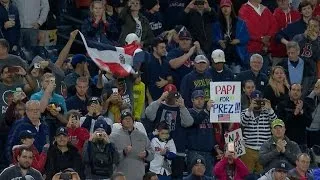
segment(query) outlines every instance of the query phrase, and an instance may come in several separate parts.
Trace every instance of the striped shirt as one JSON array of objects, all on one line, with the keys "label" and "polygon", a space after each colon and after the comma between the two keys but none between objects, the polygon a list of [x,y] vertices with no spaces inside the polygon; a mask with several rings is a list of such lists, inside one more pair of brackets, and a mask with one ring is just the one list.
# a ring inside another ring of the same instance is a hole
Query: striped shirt
[{"label": "striped shirt", "polygon": [[273,109],[267,110],[265,109],[261,110],[260,114],[256,117],[253,112],[249,112],[248,109],[246,109],[242,111],[241,116],[241,124],[243,128],[243,135],[246,147],[255,150],[260,150],[261,145],[271,137],[271,122],[278,117],[275,113]]}]

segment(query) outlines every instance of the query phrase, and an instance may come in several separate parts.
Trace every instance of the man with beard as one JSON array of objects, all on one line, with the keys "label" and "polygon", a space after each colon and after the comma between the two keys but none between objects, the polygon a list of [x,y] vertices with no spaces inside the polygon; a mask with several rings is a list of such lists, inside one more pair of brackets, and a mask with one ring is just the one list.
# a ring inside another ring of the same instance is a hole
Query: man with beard
[{"label": "man with beard", "polygon": [[98,120],[94,126],[94,132],[92,136],[89,141],[88,140],[84,146],[83,159],[86,168],[85,169],[86,178],[99,179],[107,179],[111,177],[113,172],[113,165],[117,165],[119,162],[119,155],[116,149],[114,144],[110,142],[109,138],[109,134],[107,133],[109,124],[102,120]]},{"label": "man with beard", "polygon": [[17,159],[18,161],[17,165],[11,166],[2,171],[0,175],[0,179],[7,179],[5,180],[14,179],[19,179],[23,178],[28,179],[26,178],[32,179],[41,180],[43,179],[41,173],[35,169],[31,167],[31,166],[33,159],[33,155],[32,150],[26,147],[21,147],[20,152]]},{"label": "man with beard", "polygon": [[271,133],[270,122],[278,117],[276,115],[271,107],[271,104],[269,100],[262,98],[262,92],[256,90],[251,93],[250,99],[251,98],[250,107],[242,111],[241,116],[241,124],[243,128],[243,134],[245,141],[246,150],[246,154],[240,158],[247,166],[250,172],[254,172],[261,173],[263,169],[262,168],[258,161],[259,152],[261,145],[271,137]]}]

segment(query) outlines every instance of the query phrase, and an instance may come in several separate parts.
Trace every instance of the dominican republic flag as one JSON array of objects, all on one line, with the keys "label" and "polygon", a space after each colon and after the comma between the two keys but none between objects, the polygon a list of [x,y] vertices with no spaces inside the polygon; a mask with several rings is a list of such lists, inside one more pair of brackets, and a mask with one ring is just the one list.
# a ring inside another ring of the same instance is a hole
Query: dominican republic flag
[{"label": "dominican republic flag", "polygon": [[[143,61],[144,57],[144,53],[139,46],[134,43],[127,45],[123,47],[117,47],[109,45],[103,44],[103,46],[96,46],[91,44],[93,43],[88,44],[83,34],[79,32],[84,44],[88,54],[98,67],[103,70],[110,72],[114,75],[118,77],[125,77],[135,73],[133,66],[138,66]],[[88,47],[90,46],[94,46],[96,47]]]}]

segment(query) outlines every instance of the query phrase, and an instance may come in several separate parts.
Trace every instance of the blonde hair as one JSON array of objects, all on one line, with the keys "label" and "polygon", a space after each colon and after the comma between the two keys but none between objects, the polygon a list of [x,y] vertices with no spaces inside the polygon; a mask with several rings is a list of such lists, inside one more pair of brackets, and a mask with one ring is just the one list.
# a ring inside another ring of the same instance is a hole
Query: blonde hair
[{"label": "blonde hair", "polygon": [[[274,80],[274,76],[275,70],[280,69],[285,73],[285,71],[283,67],[279,66],[276,66],[272,67],[272,68],[269,80],[269,84],[277,97],[279,97],[281,92],[280,88],[278,87],[278,83],[277,85],[275,78]],[[287,88],[288,90],[289,88],[290,90],[288,81],[285,75],[283,82],[282,81],[283,86]]]},{"label": "blonde hair", "polygon": [[92,3],[90,5],[90,16],[93,17],[94,17],[93,13],[93,9],[94,5],[98,3],[102,5],[103,10],[105,11],[106,7],[105,9],[105,4],[107,4],[103,1],[92,1]]}]

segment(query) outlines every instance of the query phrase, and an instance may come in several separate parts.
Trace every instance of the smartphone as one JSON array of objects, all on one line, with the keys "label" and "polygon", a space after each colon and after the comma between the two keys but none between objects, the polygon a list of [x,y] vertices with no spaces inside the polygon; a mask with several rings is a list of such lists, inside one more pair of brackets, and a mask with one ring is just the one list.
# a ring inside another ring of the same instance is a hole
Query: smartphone
[{"label": "smartphone", "polygon": [[19,72],[19,68],[17,67],[8,67],[8,72],[11,73],[15,73]]},{"label": "smartphone", "polygon": [[40,63],[34,63],[34,68],[36,69],[40,69],[41,65],[40,67]]},{"label": "smartphone", "polygon": [[194,5],[204,5],[205,2],[202,0],[196,0],[194,3]]},{"label": "smartphone", "polygon": [[118,93],[118,88],[112,88],[113,93]]},{"label": "smartphone", "polygon": [[50,78],[50,82],[54,84],[55,84],[55,78]]},{"label": "smartphone", "polygon": [[229,152],[234,153],[235,151],[234,143],[228,143],[227,148]]}]

